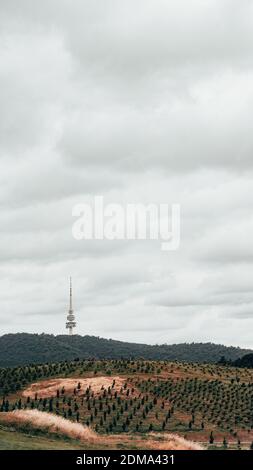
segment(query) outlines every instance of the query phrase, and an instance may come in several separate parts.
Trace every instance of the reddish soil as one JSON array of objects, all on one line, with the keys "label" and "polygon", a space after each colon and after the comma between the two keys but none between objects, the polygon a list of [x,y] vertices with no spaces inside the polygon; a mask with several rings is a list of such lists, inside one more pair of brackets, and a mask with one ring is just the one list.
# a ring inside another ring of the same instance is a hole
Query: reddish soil
[{"label": "reddish soil", "polygon": [[[120,390],[120,389],[124,383],[124,379],[122,377],[114,376],[115,377],[99,376],[101,377],[83,378],[59,378],[46,380],[32,384],[26,389],[21,393],[25,397],[29,397],[34,398],[36,393],[38,398],[46,398],[55,396],[58,389],[61,393],[63,386],[66,394],[70,393],[73,394],[73,390],[76,389],[76,391],[79,396],[85,394],[86,390],[90,387],[93,392],[97,393],[101,391],[102,387],[106,389],[113,386],[113,382],[115,381],[115,386],[114,384],[113,390]],[[78,383],[80,383],[81,387],[78,391]]]}]

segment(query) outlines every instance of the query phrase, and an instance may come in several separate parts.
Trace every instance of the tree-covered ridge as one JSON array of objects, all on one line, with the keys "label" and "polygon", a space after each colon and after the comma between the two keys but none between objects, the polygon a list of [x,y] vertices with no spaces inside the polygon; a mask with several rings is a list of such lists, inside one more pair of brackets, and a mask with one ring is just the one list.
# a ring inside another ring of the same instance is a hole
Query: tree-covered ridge
[{"label": "tree-covered ridge", "polygon": [[253,368],[253,353],[249,353],[233,361],[229,360],[227,360],[223,357],[220,358],[219,364],[227,365],[236,367],[245,368]]},{"label": "tree-covered ridge", "polygon": [[66,335],[58,335],[18,333],[4,335],[0,337],[0,367],[9,367],[34,363],[42,363],[58,361],[71,360],[78,358],[86,359],[90,358],[101,359],[119,359],[142,358],[148,360],[176,360],[180,361],[216,363],[223,356],[228,360],[233,361],[252,351],[244,349],[209,343],[186,343],[169,345],[165,344],[161,345],[151,345],[125,342],[91,336],[83,336],[75,335],[71,337]]}]

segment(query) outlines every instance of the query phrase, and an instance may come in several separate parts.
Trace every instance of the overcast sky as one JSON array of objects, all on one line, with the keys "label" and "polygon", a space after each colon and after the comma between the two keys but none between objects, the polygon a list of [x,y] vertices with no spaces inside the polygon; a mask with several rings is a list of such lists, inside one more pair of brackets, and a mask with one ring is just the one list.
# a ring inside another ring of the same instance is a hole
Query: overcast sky
[{"label": "overcast sky", "polygon": [[[249,0],[51,0],[0,0],[0,271],[1,290],[0,299],[1,334],[20,331],[65,334],[69,275],[73,276],[75,312],[78,324],[77,333],[138,342],[157,343],[204,341],[253,347],[253,32],[253,2]],[[73,204],[91,200],[94,195],[103,195],[108,203],[181,203],[182,222],[181,245],[177,252],[163,252],[157,241],[75,241],[71,234]]]}]

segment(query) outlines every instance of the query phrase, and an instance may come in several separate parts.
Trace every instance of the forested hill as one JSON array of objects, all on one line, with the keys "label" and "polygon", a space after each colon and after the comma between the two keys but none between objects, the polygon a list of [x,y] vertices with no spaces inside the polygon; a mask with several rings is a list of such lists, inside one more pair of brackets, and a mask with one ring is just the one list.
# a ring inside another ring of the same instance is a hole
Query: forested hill
[{"label": "forested hill", "polygon": [[140,358],[154,360],[174,360],[194,362],[217,362],[222,355],[227,360],[233,361],[252,351],[248,350],[209,343],[200,343],[165,345],[150,345],[124,342],[91,336],[85,336],[73,335],[72,337],[65,335],[58,335],[18,333],[16,334],[7,334],[0,337],[0,367],[4,367],[20,365],[68,360],[79,358],[111,359],[132,358]]},{"label": "forested hill", "polygon": [[237,359],[234,361],[230,363],[227,364],[237,367],[249,368],[253,368],[253,353],[249,353],[251,354],[246,354],[246,355],[242,357]]}]

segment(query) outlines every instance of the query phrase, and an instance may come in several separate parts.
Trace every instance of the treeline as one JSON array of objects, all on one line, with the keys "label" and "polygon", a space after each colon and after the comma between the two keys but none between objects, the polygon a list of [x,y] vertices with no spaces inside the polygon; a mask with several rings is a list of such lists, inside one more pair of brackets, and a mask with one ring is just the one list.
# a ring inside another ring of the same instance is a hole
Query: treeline
[{"label": "treeline", "polygon": [[218,363],[222,365],[226,365],[234,367],[247,368],[253,368],[253,353],[249,353],[235,360],[227,359],[223,356],[222,356],[218,362]]},{"label": "treeline", "polygon": [[76,358],[87,359],[137,359],[142,358],[146,360],[173,360],[204,363],[217,363],[222,355],[228,361],[235,361],[251,351],[234,347],[228,347],[211,343],[186,343],[169,345],[165,344],[161,345],[151,345],[125,342],[91,336],[85,336],[73,335],[72,337],[65,335],[58,335],[18,333],[3,335],[0,339],[0,367],[11,367],[21,365],[72,360]]}]

